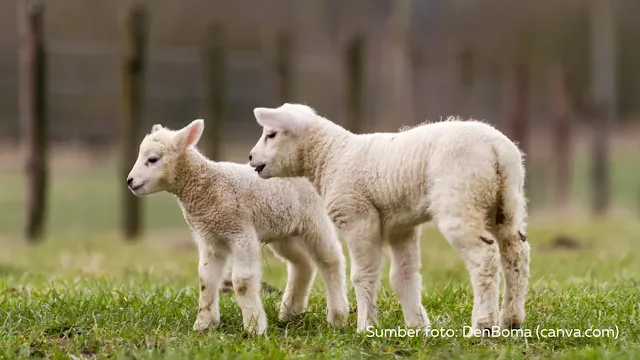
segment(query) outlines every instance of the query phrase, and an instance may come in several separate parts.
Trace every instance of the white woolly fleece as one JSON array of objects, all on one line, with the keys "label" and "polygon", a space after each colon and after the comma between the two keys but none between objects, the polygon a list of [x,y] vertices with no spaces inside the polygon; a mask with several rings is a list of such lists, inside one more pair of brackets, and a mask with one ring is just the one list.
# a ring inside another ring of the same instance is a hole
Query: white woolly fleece
[{"label": "white woolly fleece", "polygon": [[[524,193],[525,174],[522,155],[517,146],[498,130],[483,122],[473,120],[465,121],[452,117],[444,121],[424,124],[395,133],[354,134],[323,117],[307,106],[299,104],[285,104],[278,108],[258,108],[253,111],[263,130],[263,135],[251,152],[251,165],[262,169],[259,174],[262,178],[304,176],[312,182],[324,198],[329,215],[345,237],[353,264],[351,278],[356,290],[358,305],[358,331],[377,322],[375,307],[383,244],[388,244],[391,251],[391,282],[402,304],[406,325],[418,327],[429,327],[429,320],[421,301],[420,225],[431,219],[466,263],[474,291],[473,328],[480,329],[498,324],[505,327],[520,326],[524,320],[524,304],[529,272],[529,246],[525,239],[526,199]],[[500,266],[505,276],[505,296],[499,316],[497,307]]]},{"label": "white woolly fleece", "polygon": [[131,190],[139,197],[166,190],[176,196],[199,249],[200,300],[198,314],[194,329],[203,330],[218,324],[220,320],[218,294],[227,263],[231,259],[232,279],[236,300],[242,311],[245,329],[263,334],[268,324],[259,295],[261,280],[261,243],[267,243],[269,248],[288,265],[288,280],[280,310],[280,319],[285,320],[306,310],[311,285],[314,279],[317,265],[324,279],[327,295],[328,321],[334,325],[344,325],[348,314],[345,273],[345,260],[335,228],[324,210],[323,201],[308,180],[302,178],[262,180],[247,164],[211,161],[194,148],[203,132],[204,122],[197,120],[181,130],[173,131],[156,124],[141,143],[138,158],[129,176]]}]

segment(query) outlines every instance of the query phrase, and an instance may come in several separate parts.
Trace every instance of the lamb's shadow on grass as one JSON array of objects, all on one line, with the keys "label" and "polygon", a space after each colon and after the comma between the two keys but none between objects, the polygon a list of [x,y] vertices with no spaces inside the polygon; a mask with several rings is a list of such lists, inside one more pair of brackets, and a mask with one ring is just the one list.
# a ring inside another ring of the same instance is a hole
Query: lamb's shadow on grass
[{"label": "lamb's shadow on grass", "polygon": [[[53,324],[53,325],[44,329],[43,334],[44,335],[41,339],[23,344],[18,351],[18,356],[21,351],[30,357],[41,358],[47,358],[51,357],[48,353],[52,347],[73,349],[72,338],[83,335],[83,331],[79,328],[67,323]],[[80,349],[74,349],[84,356],[92,357],[100,351],[100,343],[96,341],[87,341]]]},{"label": "lamb's shadow on grass", "polygon": [[584,242],[574,237],[564,234],[558,234],[549,242],[543,248],[543,250],[548,251],[566,250],[570,251],[574,251],[581,250],[587,247]]},{"label": "lamb's shadow on grass", "polygon": [[20,275],[25,272],[25,270],[11,265],[5,264],[0,264],[0,277],[2,277],[14,275]]},{"label": "lamb's shadow on grass", "polygon": [[[279,310],[283,295],[283,291],[275,288],[271,288],[267,290],[263,289],[261,296],[267,317],[267,336],[273,336],[294,335],[303,337],[320,332],[331,332],[337,335],[344,335],[351,332],[350,322],[355,323],[355,317],[349,319],[349,323],[344,327],[333,327],[327,322],[326,303],[318,304],[309,307],[306,311],[287,320],[281,320],[278,318]],[[218,334],[220,335],[256,339],[262,338],[244,330],[242,316],[239,308],[233,297],[233,291],[221,294],[221,303],[226,296],[233,302],[230,308],[228,302],[224,310],[221,306],[221,324],[216,328],[205,330],[202,334]]]}]

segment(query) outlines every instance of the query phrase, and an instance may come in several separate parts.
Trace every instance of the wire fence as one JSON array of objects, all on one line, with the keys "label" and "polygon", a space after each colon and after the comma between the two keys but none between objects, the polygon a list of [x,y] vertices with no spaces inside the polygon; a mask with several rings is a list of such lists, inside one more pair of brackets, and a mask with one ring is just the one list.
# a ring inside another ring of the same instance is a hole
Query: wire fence
[{"label": "wire fence", "polygon": [[[267,1],[260,7],[224,6],[222,11],[201,1],[185,0],[182,7],[171,1],[158,1],[148,6],[151,19],[144,123],[182,124],[187,119],[202,116],[203,91],[201,44],[204,24],[219,21],[228,31],[230,46],[227,73],[228,130],[241,137],[243,128],[252,122],[250,109],[258,104],[276,105],[273,57],[268,44],[275,29],[285,26],[295,34],[294,100],[311,104],[324,114],[342,124],[345,116],[344,44],[351,34],[361,32],[366,44],[365,130],[391,131],[401,126],[455,114],[485,119],[501,127],[505,126],[505,102],[510,94],[508,79],[508,53],[516,45],[531,51],[531,78],[529,112],[532,126],[547,126],[553,121],[549,102],[549,54],[554,50],[554,36],[566,38],[569,44],[571,85],[577,95],[575,101],[579,103],[589,87],[588,10],[582,1],[567,1],[563,3],[511,4],[497,0],[488,1],[485,7],[476,2],[412,1],[405,57],[409,67],[408,116],[383,111],[390,98],[389,92],[393,85],[392,72],[392,1],[386,0],[342,4],[336,1],[315,2],[299,6],[290,1]],[[117,118],[120,81],[119,72],[118,9],[123,4],[97,0],[94,7],[78,3],[66,22],[60,16],[74,1],[63,0],[58,2],[45,2],[49,14],[46,22],[49,77],[47,90],[50,97],[51,138],[55,141],[82,141],[92,144],[114,142],[116,133],[113,126]],[[17,108],[17,37],[14,33],[14,0],[1,5],[4,34],[0,38],[0,135],[5,141],[15,140],[19,132]],[[634,60],[640,59],[637,43],[630,40],[638,27],[629,15],[636,6],[631,0],[616,1],[619,48],[618,95],[620,115],[631,118],[640,111],[636,101],[640,79]],[[530,35],[513,42],[523,25]],[[87,19],[101,11],[105,14],[103,18]],[[194,21],[177,24],[177,19],[190,19]],[[466,60],[470,61],[469,70],[462,69]],[[583,114],[576,110],[576,118],[580,120]],[[184,47],[170,44],[191,44]]]}]

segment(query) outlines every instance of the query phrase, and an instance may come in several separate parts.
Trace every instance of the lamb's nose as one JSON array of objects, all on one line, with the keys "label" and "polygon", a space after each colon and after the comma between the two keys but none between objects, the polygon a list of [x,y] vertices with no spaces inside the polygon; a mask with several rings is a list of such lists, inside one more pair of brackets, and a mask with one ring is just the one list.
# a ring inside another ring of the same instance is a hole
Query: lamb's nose
[{"label": "lamb's nose", "polygon": [[131,178],[130,176],[127,180],[127,184],[130,186],[133,180],[132,176]]},{"label": "lamb's nose", "polygon": [[252,155],[250,153],[249,157],[249,161],[253,160],[252,159]]}]

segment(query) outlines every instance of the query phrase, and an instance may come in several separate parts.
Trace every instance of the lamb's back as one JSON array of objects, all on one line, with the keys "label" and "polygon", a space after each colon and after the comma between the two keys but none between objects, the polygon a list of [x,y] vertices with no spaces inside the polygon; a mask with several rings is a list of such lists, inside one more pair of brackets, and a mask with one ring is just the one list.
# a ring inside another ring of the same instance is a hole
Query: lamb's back
[{"label": "lamb's back", "polygon": [[230,178],[237,177],[231,186],[237,194],[238,206],[245,208],[258,233],[264,237],[272,237],[285,236],[298,233],[307,227],[307,223],[317,216],[322,216],[323,206],[322,200],[310,182],[303,178],[279,178],[263,179],[247,164],[228,163],[224,165],[228,168]]},{"label": "lamb's back", "polygon": [[359,202],[372,204],[383,216],[406,218],[407,222],[420,221],[429,216],[427,212],[429,205],[429,193],[436,182],[465,177],[470,167],[482,167],[494,172],[495,153],[491,144],[500,141],[509,141],[499,131],[487,124],[471,121],[445,121],[420,125],[408,130],[395,133],[381,133],[361,135],[357,136],[351,148],[341,160],[340,168],[332,179],[333,190],[329,197],[329,203],[341,203],[347,199],[353,204]]}]

